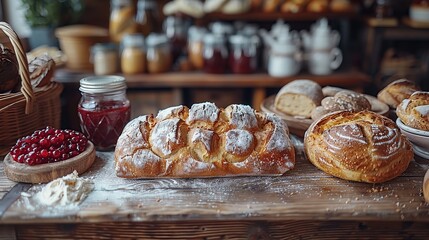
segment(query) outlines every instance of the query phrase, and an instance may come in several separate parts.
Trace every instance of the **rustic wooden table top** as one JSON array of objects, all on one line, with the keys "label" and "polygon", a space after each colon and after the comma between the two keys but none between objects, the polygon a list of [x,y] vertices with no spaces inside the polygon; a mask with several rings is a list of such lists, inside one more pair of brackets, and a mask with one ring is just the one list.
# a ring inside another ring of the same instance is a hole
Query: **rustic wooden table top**
[{"label": "rustic wooden table top", "polygon": [[[151,179],[129,180],[116,177],[114,171],[113,152],[98,152],[94,165],[82,176],[92,178],[95,183],[95,190],[78,207],[47,208],[29,207],[28,198],[20,196],[3,214],[0,223],[10,224],[106,222],[113,221],[144,222],[171,221],[194,221],[223,220],[228,221],[251,220],[270,220],[274,221],[301,220],[408,221],[429,223],[429,205],[424,202],[422,191],[423,177],[429,163],[413,161],[403,175],[387,183],[377,184],[360,183],[347,181],[330,176],[317,169],[306,160],[303,152],[301,139],[293,137],[297,153],[296,168],[280,177],[247,177],[196,179]],[[4,174],[2,161],[0,167],[0,189],[2,198],[16,183],[9,181]],[[34,185],[27,191],[30,195],[41,189],[43,185]]]}]

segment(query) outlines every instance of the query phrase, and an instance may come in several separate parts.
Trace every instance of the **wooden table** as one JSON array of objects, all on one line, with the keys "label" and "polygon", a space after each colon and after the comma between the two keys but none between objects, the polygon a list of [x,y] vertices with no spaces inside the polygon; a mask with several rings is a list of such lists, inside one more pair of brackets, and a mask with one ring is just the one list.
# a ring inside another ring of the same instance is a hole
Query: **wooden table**
[{"label": "wooden table", "polygon": [[[303,155],[302,142],[294,137],[297,155],[296,168],[280,177],[245,177],[202,179],[181,179],[129,180],[117,178],[114,173],[113,152],[97,152],[97,158],[91,169],[82,176],[94,178],[95,189],[82,204],[75,208],[37,209],[27,209],[24,196],[15,201],[0,218],[0,236],[4,236],[8,239],[19,238],[33,238],[80,239],[89,238],[122,239],[129,238],[150,239],[321,239],[329,238],[344,239],[363,239],[426,239],[429,235],[429,205],[425,203],[422,194],[422,182],[425,171],[429,166],[427,159],[420,162],[413,161],[407,171],[401,176],[389,182],[380,184],[369,184],[346,181],[325,174],[309,163]],[[16,185],[4,176],[2,162],[0,162],[0,187],[1,205],[10,194],[4,195]],[[32,194],[44,185],[35,185],[27,192]]]}]

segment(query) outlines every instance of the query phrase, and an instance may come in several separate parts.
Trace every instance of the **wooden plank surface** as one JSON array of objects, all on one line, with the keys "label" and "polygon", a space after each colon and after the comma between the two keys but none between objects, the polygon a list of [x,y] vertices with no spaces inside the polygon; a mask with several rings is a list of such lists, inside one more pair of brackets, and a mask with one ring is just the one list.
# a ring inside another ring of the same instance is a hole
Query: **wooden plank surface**
[{"label": "wooden plank surface", "polygon": [[[413,161],[408,169],[402,176],[383,184],[371,184],[351,182],[332,177],[318,170],[305,159],[302,150],[302,142],[295,140],[297,155],[297,164],[295,169],[280,177],[247,177],[200,179],[151,179],[129,180],[116,177],[114,171],[113,154],[109,152],[97,152],[97,158],[93,166],[84,176],[94,178],[95,189],[82,204],[77,207],[50,208],[37,206],[29,207],[33,203],[24,197],[19,198],[2,217],[0,223],[12,224],[16,223],[25,224],[127,221],[146,222],[171,221],[270,221],[348,220],[355,221],[402,221],[429,222],[429,205],[424,202],[422,191],[423,176],[429,166],[424,160],[423,165]],[[42,185],[36,185],[27,192],[31,194],[41,189]]]}]

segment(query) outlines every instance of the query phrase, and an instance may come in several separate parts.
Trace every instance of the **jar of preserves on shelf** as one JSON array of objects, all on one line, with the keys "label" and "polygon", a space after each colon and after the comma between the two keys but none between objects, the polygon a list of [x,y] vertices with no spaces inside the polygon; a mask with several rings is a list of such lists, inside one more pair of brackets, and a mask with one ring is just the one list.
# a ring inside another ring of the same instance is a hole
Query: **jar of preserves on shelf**
[{"label": "jar of preserves on shelf", "polygon": [[204,57],[204,71],[208,73],[221,74],[225,72],[226,70],[228,56],[228,52],[224,36],[220,35],[210,34],[206,34],[204,38],[203,59]]},{"label": "jar of preserves on shelf", "polygon": [[192,65],[195,69],[201,69],[204,67],[203,48],[204,45],[203,40],[204,36],[207,32],[206,28],[201,27],[193,26],[188,30],[188,56],[190,61]]},{"label": "jar of preserves on shelf", "polygon": [[118,72],[118,52],[117,45],[113,43],[99,43],[92,46],[91,51],[91,61],[94,67],[94,73],[97,75],[106,75],[113,74]]},{"label": "jar of preserves on shelf", "polygon": [[157,26],[159,25],[158,20],[158,11],[157,4],[155,0],[138,0],[137,7],[137,11],[135,21],[136,19],[137,28],[138,32],[143,34],[146,38],[150,33],[154,32],[158,32]]},{"label": "jar of preserves on shelf", "polygon": [[146,42],[147,48],[146,53],[147,65],[147,69],[149,73],[160,73],[169,71],[171,67],[172,63],[172,59],[170,47],[170,44],[166,35],[153,33],[147,37]]},{"label": "jar of preserves on shelf", "polygon": [[78,114],[82,131],[88,138],[96,146],[97,150],[103,151],[112,150],[115,146],[118,139],[124,127],[130,121],[130,103],[126,95],[126,85],[124,77],[116,76],[93,76],[80,79],[80,91],[82,96],[78,106]]},{"label": "jar of preserves on shelf", "polygon": [[112,41],[116,42],[120,42],[125,34],[132,33],[137,33],[137,25],[135,21],[135,9],[134,4],[132,0],[111,0],[111,10],[109,22],[109,31]]},{"label": "jar of preserves on shelf", "polygon": [[257,68],[257,60],[258,56],[257,54],[258,38],[255,36],[251,37],[242,35],[232,35],[229,39],[230,45],[231,47],[229,57],[229,64],[232,72],[238,74],[245,74],[252,73],[256,72]]},{"label": "jar of preserves on shelf", "polygon": [[174,62],[186,51],[187,39],[188,30],[191,23],[190,18],[180,15],[176,16],[169,16],[164,20],[163,25],[163,29],[165,34],[168,38],[170,42],[173,61]]},{"label": "jar of preserves on shelf", "polygon": [[121,69],[124,74],[136,74],[145,72],[146,66],[146,59],[145,42],[143,34],[130,34],[124,36],[122,43],[123,49],[121,55]]}]

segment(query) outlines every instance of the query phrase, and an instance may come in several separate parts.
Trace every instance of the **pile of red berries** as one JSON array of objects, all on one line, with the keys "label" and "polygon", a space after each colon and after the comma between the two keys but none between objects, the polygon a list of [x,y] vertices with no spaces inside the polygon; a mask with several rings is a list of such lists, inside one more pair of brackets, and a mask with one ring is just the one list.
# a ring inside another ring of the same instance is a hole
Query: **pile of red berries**
[{"label": "pile of red berries", "polygon": [[18,139],[17,143],[11,148],[10,154],[15,161],[21,163],[25,163],[29,165],[33,165],[56,162],[68,159],[76,156],[85,151],[88,141],[86,137],[82,133],[72,130],[59,130],[48,126],[44,129],[35,131],[32,135]]}]

